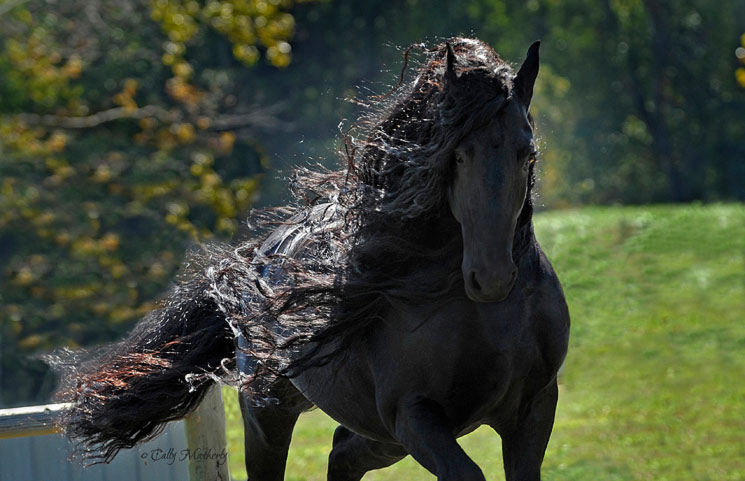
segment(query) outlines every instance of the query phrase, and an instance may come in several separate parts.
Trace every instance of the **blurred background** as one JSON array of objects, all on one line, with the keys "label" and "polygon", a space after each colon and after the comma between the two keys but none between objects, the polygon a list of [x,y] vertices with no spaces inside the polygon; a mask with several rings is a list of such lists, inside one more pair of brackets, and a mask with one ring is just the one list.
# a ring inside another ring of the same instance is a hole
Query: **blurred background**
[{"label": "blurred background", "polygon": [[[558,422],[566,434],[552,443],[554,479],[745,479],[745,334],[740,326],[745,310],[745,216],[741,203],[745,198],[745,3],[740,0],[459,0],[318,0],[0,0],[0,408],[48,402],[55,378],[34,356],[60,346],[89,346],[118,339],[152,308],[177,276],[185,250],[196,243],[248,234],[244,219],[252,206],[278,205],[288,199],[283,174],[293,165],[319,162],[336,165],[340,126],[352,124],[361,111],[353,99],[387,91],[398,80],[404,47],[421,41],[433,45],[452,35],[479,36],[517,67],[533,39],[541,39],[541,70],[532,107],[541,149],[537,217],[538,235],[563,280],[575,326]],[[329,434],[320,427],[319,441],[307,441],[311,458]],[[291,479],[317,479],[307,473]]]}]

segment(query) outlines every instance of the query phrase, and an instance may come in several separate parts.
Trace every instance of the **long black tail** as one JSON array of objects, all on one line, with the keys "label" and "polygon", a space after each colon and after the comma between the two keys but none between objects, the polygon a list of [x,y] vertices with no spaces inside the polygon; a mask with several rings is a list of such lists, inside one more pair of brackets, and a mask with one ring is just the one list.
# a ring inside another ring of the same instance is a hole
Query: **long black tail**
[{"label": "long black tail", "polygon": [[64,412],[61,423],[66,435],[77,444],[78,452],[89,462],[109,462],[122,448],[129,448],[160,433],[167,422],[181,418],[197,407],[213,382],[214,375],[232,367],[223,363],[234,360],[234,337],[224,315],[210,295],[206,281],[194,281],[180,286],[173,292],[164,308],[154,311],[142,320],[125,340],[92,353],[59,353],[49,358],[50,364],[62,371],[62,383],[57,396],[61,401],[71,403],[71,407]]}]

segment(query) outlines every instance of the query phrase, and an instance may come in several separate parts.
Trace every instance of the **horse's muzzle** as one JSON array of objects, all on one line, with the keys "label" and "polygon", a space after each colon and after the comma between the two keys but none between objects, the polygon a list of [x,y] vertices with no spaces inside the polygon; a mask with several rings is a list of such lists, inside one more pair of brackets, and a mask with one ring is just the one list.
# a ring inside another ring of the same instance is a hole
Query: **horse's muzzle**
[{"label": "horse's muzzle", "polygon": [[476,302],[499,302],[507,298],[511,291],[517,278],[518,270],[514,263],[510,262],[510,268],[505,272],[501,272],[494,270],[485,271],[471,270],[464,270],[464,281],[466,294],[472,300]]}]

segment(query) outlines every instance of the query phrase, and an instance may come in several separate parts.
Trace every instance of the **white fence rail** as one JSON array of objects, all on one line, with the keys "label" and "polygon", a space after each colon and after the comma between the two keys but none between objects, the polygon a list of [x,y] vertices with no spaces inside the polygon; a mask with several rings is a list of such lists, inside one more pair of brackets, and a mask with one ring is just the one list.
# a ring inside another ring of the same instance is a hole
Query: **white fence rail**
[{"label": "white fence rail", "polygon": [[54,422],[65,404],[55,404],[0,410],[0,481],[121,481],[149,480],[178,481],[229,481],[224,412],[220,388],[213,388],[197,410],[182,421],[170,423],[165,432],[158,437],[134,449],[121,451],[112,463],[84,468],[78,460],[68,460],[73,447],[59,432]]}]

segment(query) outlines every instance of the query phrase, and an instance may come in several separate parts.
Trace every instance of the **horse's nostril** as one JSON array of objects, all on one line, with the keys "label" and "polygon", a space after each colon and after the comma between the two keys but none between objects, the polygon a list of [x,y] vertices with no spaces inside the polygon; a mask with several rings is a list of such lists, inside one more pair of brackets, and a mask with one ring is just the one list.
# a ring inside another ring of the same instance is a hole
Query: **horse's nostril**
[{"label": "horse's nostril", "polygon": [[481,291],[481,287],[477,279],[476,274],[473,270],[470,276],[471,285],[474,291],[479,292]]}]

